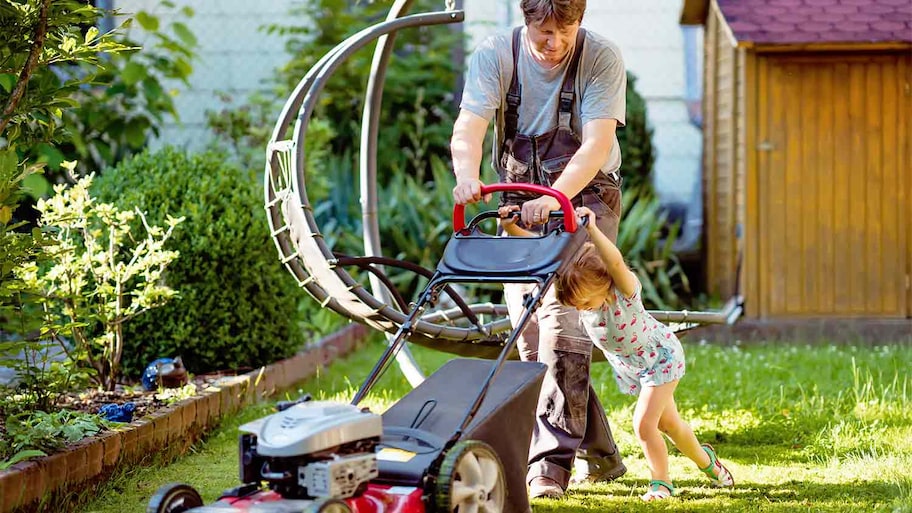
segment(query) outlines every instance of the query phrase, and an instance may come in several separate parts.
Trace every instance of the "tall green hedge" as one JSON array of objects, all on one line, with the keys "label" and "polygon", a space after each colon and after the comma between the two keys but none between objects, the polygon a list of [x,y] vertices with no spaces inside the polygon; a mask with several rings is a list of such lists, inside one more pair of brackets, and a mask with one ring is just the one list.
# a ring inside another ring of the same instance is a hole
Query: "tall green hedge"
[{"label": "tall green hedge", "polygon": [[624,190],[633,189],[642,194],[652,195],[653,191],[652,180],[652,170],[655,159],[655,154],[652,142],[653,130],[648,123],[646,102],[636,89],[636,77],[628,71],[627,76],[626,103],[626,126],[617,130],[617,134],[622,156],[622,166],[621,171],[624,178]]},{"label": "tall green hedge", "polygon": [[299,326],[298,304],[303,295],[280,263],[269,233],[263,205],[261,182],[255,175],[228,164],[222,156],[212,153],[189,156],[171,147],[157,152],[143,152],[108,171],[96,180],[93,191],[101,200],[111,202],[122,208],[139,208],[146,213],[150,223],[161,225],[166,215],[187,216],[170,241],[170,247],[179,251],[181,256],[170,266],[166,279],[180,293],[180,297],[157,309],[146,312],[125,324],[126,346],[123,362],[126,375],[138,375],[155,358],[180,356],[191,371],[199,373],[217,370],[256,367],[293,354],[303,343],[304,336]]}]

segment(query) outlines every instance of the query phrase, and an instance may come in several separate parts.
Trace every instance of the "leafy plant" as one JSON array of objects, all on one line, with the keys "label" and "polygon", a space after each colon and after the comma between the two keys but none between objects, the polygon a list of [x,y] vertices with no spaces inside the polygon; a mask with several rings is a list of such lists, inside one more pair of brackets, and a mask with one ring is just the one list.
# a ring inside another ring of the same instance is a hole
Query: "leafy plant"
[{"label": "leafy plant", "polygon": [[[29,147],[38,143],[57,140],[62,112],[78,105],[71,97],[78,89],[91,82],[93,75],[102,65],[100,57],[102,53],[113,55],[126,50],[127,46],[116,41],[112,33],[102,34],[93,25],[103,12],[79,0],[25,0],[0,4],[0,30],[4,35],[0,48],[0,121],[1,149],[14,146]],[[91,72],[73,76],[56,72],[54,65],[84,63]]]},{"label": "leafy plant", "polygon": [[91,81],[91,73],[76,77],[56,73],[51,66],[67,63],[82,63],[89,69],[97,70],[102,64],[100,54],[115,55],[127,48],[114,40],[112,34],[101,34],[94,27],[82,32],[97,19],[101,11],[79,0],[25,0],[0,3],[0,84],[0,255],[4,264],[0,269],[0,313],[5,321],[20,314],[22,284],[12,272],[19,265],[37,257],[44,237],[37,231],[22,233],[23,224],[14,220],[14,214],[23,197],[23,189],[37,178],[44,164],[23,158],[22,153],[28,149],[60,140],[60,118],[66,110],[76,105],[70,95]]},{"label": "leafy plant", "polygon": [[25,459],[41,456],[57,451],[67,445],[97,434],[109,428],[110,424],[100,416],[86,413],[64,410],[59,412],[51,413],[36,411],[10,416],[6,423],[7,436],[0,440],[0,470]]},{"label": "leafy plant", "polygon": [[8,460],[0,462],[0,471],[5,470],[19,462],[38,457],[46,456],[46,453],[42,451],[34,449],[25,449],[19,451]]},{"label": "leafy plant", "polygon": [[[30,229],[16,218],[25,193],[42,194],[40,184],[46,183],[40,175],[47,162],[34,159],[34,152],[53,147],[66,136],[61,127],[62,116],[76,105],[71,96],[92,81],[94,75],[103,65],[102,55],[114,56],[128,48],[116,41],[113,33],[101,34],[93,25],[103,12],[82,0],[19,0],[0,2],[0,109],[0,263],[0,326],[11,338],[0,346],[1,363],[17,372],[19,380],[12,394],[6,395],[0,409],[3,413],[50,405],[62,388],[79,381],[79,376],[70,374],[59,364],[49,362],[42,353],[47,349],[32,335],[39,332],[40,318],[32,318],[31,312],[38,310],[33,301],[35,295],[13,270],[30,262],[40,263],[46,245],[50,243],[38,228]],[[74,75],[58,72],[65,66],[82,66],[85,73]]]},{"label": "leafy plant", "polygon": [[256,172],[238,169],[221,154],[209,153],[189,156],[174,148],[165,148],[159,151],[145,151],[128,159],[95,180],[93,190],[101,199],[121,206],[134,205],[144,211],[150,223],[164,223],[168,212],[176,212],[187,219],[169,242],[182,256],[168,268],[168,282],[182,293],[168,304],[137,317],[125,329],[127,344],[124,359],[124,371],[131,376],[139,376],[149,363],[160,357],[181,357],[188,371],[196,373],[256,367],[290,356],[303,345],[305,334],[300,330],[298,303],[306,294],[297,288],[294,280],[281,265],[271,239],[263,205],[262,186]]},{"label": "leafy plant", "polygon": [[663,211],[657,197],[647,193],[642,189],[625,189],[622,196],[623,208],[617,243],[629,266],[637,273],[643,288],[643,300],[647,307],[663,309],[673,309],[682,305],[678,292],[689,292],[689,283],[678,259],[672,250],[679,229],[679,225],[668,226],[667,213]]},{"label": "leafy plant", "polygon": [[189,383],[181,387],[173,388],[159,388],[155,395],[156,399],[163,402],[168,405],[172,405],[189,398],[196,397],[198,389],[196,384],[192,383]]},{"label": "leafy plant", "polygon": [[[91,85],[74,91],[71,97],[77,107],[63,113],[63,122],[69,135],[68,141],[43,156],[54,164],[64,161],[76,161],[80,163],[79,174],[104,170],[145,147],[150,137],[159,136],[161,126],[169,119],[180,120],[168,82],[178,82],[188,85],[197,43],[196,37],[182,20],[194,16],[193,8],[188,5],[177,9],[173,2],[165,1],[156,4],[156,13],[166,13],[172,20],[166,26],[162,22],[163,17],[144,10],[137,11],[117,32],[116,41],[131,50],[111,55],[105,62],[105,66],[97,71],[84,65],[70,72],[77,75],[93,74]],[[136,40],[132,26],[134,21],[143,29],[141,44]]]},{"label": "leafy plant", "polygon": [[39,168],[33,165],[27,166],[20,165],[15,151],[11,149],[0,150],[0,263],[0,322],[4,323],[15,322],[19,324],[24,322],[21,317],[22,295],[28,292],[26,286],[12,271],[27,262],[34,261],[41,253],[41,248],[47,242],[39,229],[26,232],[19,231],[25,223],[13,221],[13,213],[18,206],[23,195],[22,182]]},{"label": "leafy plant", "polygon": [[[128,321],[152,308],[162,305],[177,294],[174,290],[162,284],[163,273],[169,264],[177,258],[179,252],[165,249],[165,244],[183,218],[166,217],[167,229],[149,224],[141,210],[119,210],[111,204],[97,202],[88,194],[94,175],[81,178],[73,187],[55,186],[55,195],[48,200],[38,200],[37,208],[41,214],[40,224],[51,229],[56,245],[48,248],[52,266],[42,270],[35,263],[26,264],[22,270],[23,279],[34,288],[43,292],[49,328],[46,334],[55,339],[73,360],[86,363],[94,372],[93,379],[106,390],[113,390],[120,375],[120,364],[125,345],[124,325]],[[142,232],[136,229],[135,221],[141,222]]]},{"label": "leafy plant", "polygon": [[90,382],[90,377],[87,369],[81,368],[72,360],[60,355],[61,351],[57,344],[39,337],[40,330],[35,330],[33,338],[16,338],[3,342],[5,354],[0,354],[0,366],[14,370],[16,378],[9,383],[0,386],[5,392],[0,400],[0,416],[32,410],[53,411],[57,406],[59,399],[67,392],[87,386]]}]

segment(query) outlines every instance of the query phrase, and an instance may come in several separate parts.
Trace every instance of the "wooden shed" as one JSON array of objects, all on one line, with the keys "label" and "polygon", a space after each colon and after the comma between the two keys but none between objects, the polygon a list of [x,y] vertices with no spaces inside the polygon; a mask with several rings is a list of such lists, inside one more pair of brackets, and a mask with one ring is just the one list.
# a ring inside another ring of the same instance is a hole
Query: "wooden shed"
[{"label": "wooden shed", "polygon": [[738,290],[744,297],[747,318],[802,318],[821,317],[912,318],[912,30],[912,0],[685,0],[681,24],[704,26],[703,164],[705,277],[708,290],[725,298]]}]

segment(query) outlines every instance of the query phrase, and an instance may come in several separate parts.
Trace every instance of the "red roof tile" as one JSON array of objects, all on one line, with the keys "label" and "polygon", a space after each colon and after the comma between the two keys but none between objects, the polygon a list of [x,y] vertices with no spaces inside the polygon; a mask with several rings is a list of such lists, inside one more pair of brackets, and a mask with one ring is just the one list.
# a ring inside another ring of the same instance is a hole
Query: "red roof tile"
[{"label": "red roof tile", "polygon": [[759,44],[833,43],[891,42],[912,42],[912,0],[718,0],[718,4],[736,39],[740,42],[751,42]]}]

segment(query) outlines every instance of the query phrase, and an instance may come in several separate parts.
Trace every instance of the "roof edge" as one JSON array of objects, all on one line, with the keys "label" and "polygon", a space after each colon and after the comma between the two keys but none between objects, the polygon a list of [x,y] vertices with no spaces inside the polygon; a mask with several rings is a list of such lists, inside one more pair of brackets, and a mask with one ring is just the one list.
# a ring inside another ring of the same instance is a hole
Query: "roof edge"
[{"label": "roof edge", "polygon": [[738,46],[742,48],[749,49],[759,53],[798,52],[806,52],[867,51],[912,50],[912,42],[902,41],[870,42],[856,42],[834,43],[819,42],[805,43],[759,43],[752,41],[739,41]]},{"label": "roof edge", "polygon": [[704,25],[708,15],[710,0],[684,0],[682,7],[679,24],[684,25]]}]

